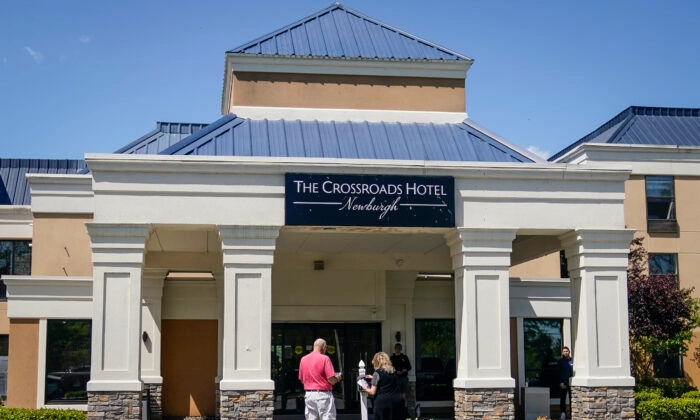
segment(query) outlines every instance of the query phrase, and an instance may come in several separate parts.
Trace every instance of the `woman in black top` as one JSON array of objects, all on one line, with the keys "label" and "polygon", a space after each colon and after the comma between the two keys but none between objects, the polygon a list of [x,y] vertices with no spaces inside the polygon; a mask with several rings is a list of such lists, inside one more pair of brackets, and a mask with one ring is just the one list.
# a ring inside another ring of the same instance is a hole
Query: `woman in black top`
[{"label": "woman in black top", "polygon": [[374,395],[374,416],[376,420],[397,420],[404,419],[404,403],[398,379],[395,373],[388,354],[384,352],[379,352],[374,355],[372,361],[375,371],[371,378],[371,387],[363,386],[363,389],[370,395]]}]

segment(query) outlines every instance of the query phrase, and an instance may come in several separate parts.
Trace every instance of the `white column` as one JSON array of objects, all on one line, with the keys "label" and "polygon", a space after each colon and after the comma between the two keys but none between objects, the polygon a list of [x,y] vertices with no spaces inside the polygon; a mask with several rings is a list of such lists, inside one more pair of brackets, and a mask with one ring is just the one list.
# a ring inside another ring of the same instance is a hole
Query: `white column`
[{"label": "white column", "polygon": [[142,265],[144,257],[145,241],[149,227],[142,224],[110,224],[88,223],[87,226],[91,241],[93,266],[93,302],[91,379],[87,387],[88,391],[142,391],[140,376]]},{"label": "white column", "polygon": [[224,273],[223,290],[222,363],[222,376],[219,384],[220,390],[274,390],[274,383],[270,377],[271,361],[271,272],[276,239],[280,228],[276,226],[219,226],[219,233],[222,243]]},{"label": "white column", "polygon": [[[162,384],[161,363],[161,326],[162,300],[164,281],[167,271],[160,269],[143,269],[142,318],[141,370],[141,378],[144,383],[153,384]],[[144,339],[144,332],[146,335]]]},{"label": "white column", "polygon": [[571,385],[588,387],[609,386],[634,386],[634,380],[630,373],[627,289],[627,259],[629,251],[629,244],[633,236],[633,230],[578,230],[562,236],[561,240],[566,254],[572,285],[572,315],[574,375]]},{"label": "white column", "polygon": [[509,285],[509,275],[510,257],[515,230],[464,229],[459,227],[456,232],[446,235],[450,247],[455,278],[457,362],[457,376],[454,382],[454,388],[515,388],[515,383],[510,371]]}]

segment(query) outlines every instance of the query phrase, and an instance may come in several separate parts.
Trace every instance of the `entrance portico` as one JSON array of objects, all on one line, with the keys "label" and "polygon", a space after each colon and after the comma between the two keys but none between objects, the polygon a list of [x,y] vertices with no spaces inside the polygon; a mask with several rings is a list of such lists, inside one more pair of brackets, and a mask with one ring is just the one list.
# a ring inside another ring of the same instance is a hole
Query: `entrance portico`
[{"label": "entrance portico", "polygon": [[[624,171],[596,168],[502,165],[489,169],[468,164],[432,168],[435,174],[455,176],[455,228],[378,228],[333,226],[283,227],[284,175],[299,168],[293,158],[285,164],[227,158],[207,159],[207,164],[216,164],[222,182],[204,183],[199,176],[204,164],[200,158],[159,158],[91,156],[87,158],[95,181],[95,204],[95,221],[89,225],[96,262],[95,278],[94,301],[95,319],[106,325],[92,339],[112,343],[118,348],[135,348],[140,368],[128,370],[133,358],[110,354],[108,347],[93,346],[94,381],[87,386],[93,395],[141,395],[141,381],[150,387],[159,383],[158,358],[152,352],[160,346],[158,284],[163,284],[162,313],[169,307],[167,271],[207,271],[217,286],[212,291],[217,304],[213,317],[218,324],[219,343],[218,382],[217,413],[224,418],[239,417],[243,409],[255,410],[261,417],[272,418],[275,384],[271,378],[271,327],[274,322],[308,321],[381,322],[382,348],[391,345],[394,330],[404,331],[408,343],[412,342],[412,297],[401,308],[402,324],[396,323],[394,306],[412,293],[389,291],[388,282],[403,270],[413,277],[421,271],[453,273],[456,339],[455,417],[473,418],[484,411],[501,418],[514,417],[516,384],[511,367],[509,320],[509,271],[514,240],[520,235],[561,238],[556,248],[564,248],[572,269],[574,346],[577,363],[574,392],[589,392],[589,388],[604,386],[617,388],[623,398],[632,387],[626,345],[625,263],[629,231],[621,228]],[[163,240],[169,233],[208,232],[198,255],[150,249],[157,239],[162,249],[177,248]],[[431,253],[394,250],[377,254],[373,241],[394,236],[393,243],[404,243],[404,238],[419,242],[443,237]],[[366,163],[362,172],[426,174],[426,167],[376,165]],[[133,224],[108,205],[122,196],[134,203],[131,211],[146,223]],[[133,308],[140,319],[123,324],[111,317],[115,307]],[[352,245],[333,250],[328,235],[353,237]],[[349,167],[320,165],[316,170],[327,173],[359,170],[356,163]],[[198,201],[232,202],[230,214],[215,206],[197,206]],[[575,184],[580,192],[563,198],[558,196],[565,184]],[[324,272],[313,271],[313,262],[325,256],[328,263]],[[188,224],[194,207],[205,224]],[[252,168],[257,172],[255,188],[245,188]],[[575,393],[574,406],[581,414],[587,411],[579,397]],[[304,251],[312,240],[328,248]],[[237,201],[245,194],[249,203],[245,213]],[[629,406],[615,395],[615,404],[623,411]],[[358,290],[338,281],[368,285]],[[147,331],[152,351],[142,341],[143,331]],[[127,368],[117,375],[116,361],[122,361]],[[498,196],[484,197],[484,190],[500,191]],[[174,191],[173,185],[188,185],[188,190]],[[144,183],[146,172],[160,174]],[[168,358],[168,349],[161,348],[161,358]],[[91,405],[89,411],[102,412],[98,405]],[[138,189],[137,197],[124,193]],[[153,193],[156,199],[139,199]],[[552,252],[545,246],[538,253]],[[194,183],[198,194],[191,196]],[[343,297],[333,296],[342,289]]]}]

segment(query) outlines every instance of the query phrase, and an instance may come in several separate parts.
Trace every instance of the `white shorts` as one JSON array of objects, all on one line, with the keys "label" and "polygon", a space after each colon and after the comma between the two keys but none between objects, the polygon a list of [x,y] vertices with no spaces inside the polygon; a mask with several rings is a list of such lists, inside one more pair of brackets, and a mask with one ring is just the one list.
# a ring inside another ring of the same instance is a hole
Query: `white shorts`
[{"label": "white shorts", "polygon": [[306,420],[336,420],[336,410],[334,397],[331,391],[307,391],[305,394],[305,416]]}]

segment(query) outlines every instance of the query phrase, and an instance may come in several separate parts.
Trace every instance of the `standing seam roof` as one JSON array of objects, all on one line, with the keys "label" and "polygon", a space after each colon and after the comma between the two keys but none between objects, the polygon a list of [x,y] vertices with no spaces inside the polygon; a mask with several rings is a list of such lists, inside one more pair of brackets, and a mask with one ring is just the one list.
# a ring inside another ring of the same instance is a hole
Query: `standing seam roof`
[{"label": "standing seam roof", "polygon": [[630,106],[592,132],[553,155],[547,160],[554,161],[579,145],[585,143],[598,143],[644,145],[689,146],[691,147],[700,146],[700,108],[674,108]]},{"label": "standing seam roof", "polygon": [[376,122],[273,120],[255,120],[240,118],[232,114],[223,117],[209,126],[161,152],[165,155],[206,155],[229,156],[294,157],[323,158],[447,161],[524,162],[534,162],[530,158],[465,123],[451,124]]},{"label": "standing seam roof", "polygon": [[450,61],[473,61],[470,58],[386,24],[346,7],[338,2],[329,7],[300,20],[254,40],[229,50],[228,53],[281,56],[322,57],[367,59],[435,60]]}]

